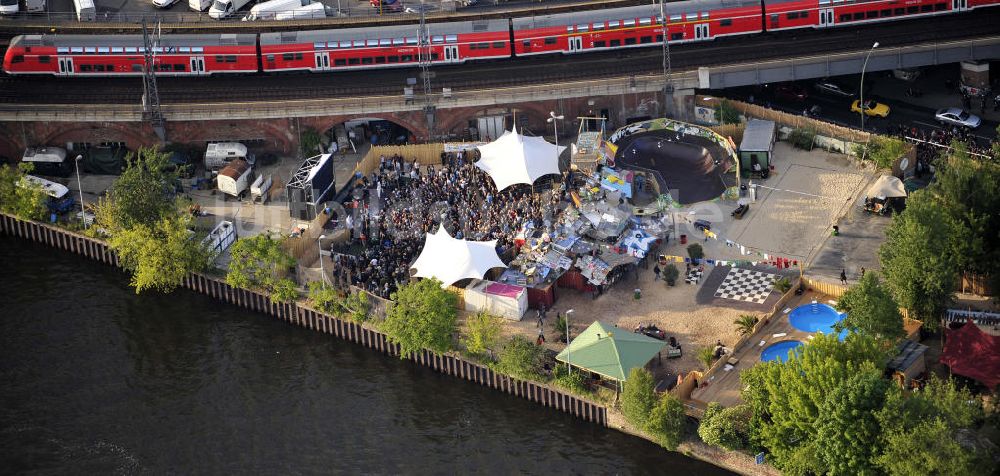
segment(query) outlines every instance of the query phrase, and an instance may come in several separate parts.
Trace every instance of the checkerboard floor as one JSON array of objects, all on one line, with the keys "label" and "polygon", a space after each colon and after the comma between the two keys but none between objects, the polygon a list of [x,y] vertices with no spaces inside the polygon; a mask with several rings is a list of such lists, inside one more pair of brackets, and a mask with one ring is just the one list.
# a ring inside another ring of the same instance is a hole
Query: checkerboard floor
[{"label": "checkerboard floor", "polygon": [[696,267],[686,272],[685,280],[684,280],[686,284],[698,284],[700,281],[703,274],[703,271]]},{"label": "checkerboard floor", "polygon": [[746,269],[733,267],[729,272],[715,293],[716,297],[760,304],[764,303],[772,290],[777,275]]}]

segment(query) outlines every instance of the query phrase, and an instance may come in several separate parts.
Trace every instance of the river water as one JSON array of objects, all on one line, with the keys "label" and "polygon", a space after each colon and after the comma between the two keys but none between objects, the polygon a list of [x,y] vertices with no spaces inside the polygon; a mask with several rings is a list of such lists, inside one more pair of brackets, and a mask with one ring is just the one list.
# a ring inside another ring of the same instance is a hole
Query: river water
[{"label": "river water", "polygon": [[0,262],[5,264],[0,290],[0,472],[44,474],[316,474],[466,474],[731,474],[719,468],[663,450],[651,443],[572,418],[567,415],[320,334],[223,304],[192,292],[135,295],[121,272],[78,256],[0,236]]}]

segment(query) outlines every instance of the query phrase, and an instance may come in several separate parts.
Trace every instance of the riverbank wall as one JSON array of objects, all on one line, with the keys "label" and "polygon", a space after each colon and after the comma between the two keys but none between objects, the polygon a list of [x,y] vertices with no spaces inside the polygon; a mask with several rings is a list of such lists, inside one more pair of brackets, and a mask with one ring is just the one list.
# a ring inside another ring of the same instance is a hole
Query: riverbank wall
[{"label": "riverbank wall", "polygon": [[[221,278],[200,273],[190,273],[183,281],[183,287],[233,305],[268,315],[286,322],[343,339],[392,356],[400,356],[399,346],[391,343],[385,334],[366,326],[323,313],[299,303],[273,303],[268,296],[255,291],[230,286]],[[485,366],[453,355],[439,354],[424,350],[409,357],[410,361],[447,375],[462,379],[546,406],[602,426],[608,426],[608,409],[602,405],[561,391],[552,387],[500,374]],[[0,233],[38,243],[77,254],[114,267],[121,267],[118,257],[103,241],[47,224],[23,219],[0,213]]]}]

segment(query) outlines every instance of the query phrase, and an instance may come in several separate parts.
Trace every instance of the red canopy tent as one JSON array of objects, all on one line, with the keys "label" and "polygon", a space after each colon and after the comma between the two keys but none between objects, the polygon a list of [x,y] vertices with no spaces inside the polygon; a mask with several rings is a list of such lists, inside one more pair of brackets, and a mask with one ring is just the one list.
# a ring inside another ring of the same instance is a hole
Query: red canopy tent
[{"label": "red canopy tent", "polygon": [[976,380],[986,385],[991,389],[1000,384],[1000,336],[993,336],[984,332],[975,323],[969,322],[958,329],[945,331],[946,339],[940,361],[949,367],[953,373],[965,376]]}]

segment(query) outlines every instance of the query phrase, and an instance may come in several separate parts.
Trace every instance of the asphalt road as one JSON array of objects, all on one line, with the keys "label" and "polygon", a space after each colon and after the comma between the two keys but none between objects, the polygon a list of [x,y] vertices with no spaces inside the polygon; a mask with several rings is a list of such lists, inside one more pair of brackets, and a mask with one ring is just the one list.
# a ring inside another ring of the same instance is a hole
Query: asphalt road
[{"label": "asphalt road", "polygon": [[[962,107],[961,97],[957,91],[948,91],[945,87],[945,79],[951,78],[957,85],[959,81],[959,64],[950,64],[921,69],[922,76],[912,83],[893,78],[890,72],[865,73],[865,100],[873,99],[890,106],[890,115],[886,118],[865,117],[865,129],[879,132],[894,131],[900,126],[934,129],[940,127],[933,118],[937,109],[947,107]],[[860,128],[860,114],[850,112],[851,99],[832,97],[818,93],[814,88],[815,81],[803,81],[796,83],[805,88],[809,95],[804,101],[794,101],[777,97],[773,94],[776,84],[757,87],[744,87],[711,92],[718,95],[747,101],[753,95],[754,102],[791,113],[800,114],[818,105],[820,109],[819,114],[814,116],[827,121],[855,128]],[[979,102],[975,101],[971,112],[982,116],[983,124],[975,131],[976,135],[989,140],[996,139],[998,122],[995,118],[1000,115],[992,111],[992,102],[986,115],[980,113]],[[860,74],[833,78],[836,82],[856,88],[860,83]],[[911,87],[921,90],[923,98],[908,98],[902,93]]]}]

